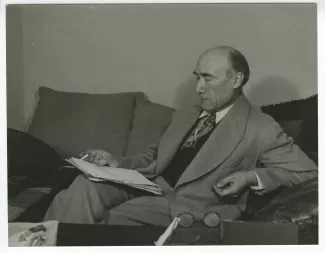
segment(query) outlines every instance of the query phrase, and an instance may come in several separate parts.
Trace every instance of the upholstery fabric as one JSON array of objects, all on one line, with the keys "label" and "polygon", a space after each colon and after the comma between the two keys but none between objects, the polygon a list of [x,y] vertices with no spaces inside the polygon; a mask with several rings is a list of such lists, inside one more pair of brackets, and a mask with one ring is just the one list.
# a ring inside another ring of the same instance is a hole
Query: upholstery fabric
[{"label": "upholstery fabric", "polygon": [[8,200],[8,221],[10,222],[14,221],[28,208],[34,204],[41,200],[41,198],[47,194],[51,191],[51,187],[47,187],[41,188],[37,187],[39,188],[28,188],[26,189],[22,192],[14,196]]},{"label": "upholstery fabric", "polygon": [[8,174],[8,195],[10,198],[26,188],[35,184],[39,186],[51,184],[55,178],[52,176],[62,163],[62,160],[55,150],[45,143],[38,139],[29,135],[29,134],[16,130],[8,128],[7,133]]},{"label": "upholstery fabric", "polygon": [[315,220],[318,215],[318,178],[314,178],[293,187],[284,190],[279,194],[264,208],[260,211],[254,215],[253,220],[260,221],[292,222],[303,222],[310,219],[310,222],[315,222]]},{"label": "upholstery fabric", "polygon": [[278,195],[265,207],[254,215],[252,219],[254,221],[281,222],[293,222],[298,224],[299,230],[300,244],[318,244],[318,178],[314,178],[303,183],[283,191]]},{"label": "upholstery fabric", "polygon": [[174,109],[169,107],[154,103],[144,98],[137,107],[135,111],[131,134],[129,136],[126,153],[127,156],[137,154],[145,151],[146,147],[151,144],[157,143],[164,132],[170,123],[171,119]]},{"label": "upholstery fabric", "polygon": [[34,116],[29,132],[32,135],[44,141],[55,149],[64,157],[77,156],[79,153],[88,149],[102,149],[110,151],[114,155],[120,156],[124,155],[128,136],[132,126],[134,110],[138,101],[145,96],[139,92],[134,92],[111,94],[96,94],[76,93],[56,91],[45,87],[39,87],[39,103]]},{"label": "upholstery fabric", "polygon": [[42,170],[51,170],[56,168],[62,164],[62,160],[55,150],[48,145],[42,141],[28,134],[14,129],[8,128],[7,131],[7,143],[8,151],[7,149],[8,159],[8,174],[16,176],[22,175],[26,175],[35,171],[37,171],[37,173]]}]

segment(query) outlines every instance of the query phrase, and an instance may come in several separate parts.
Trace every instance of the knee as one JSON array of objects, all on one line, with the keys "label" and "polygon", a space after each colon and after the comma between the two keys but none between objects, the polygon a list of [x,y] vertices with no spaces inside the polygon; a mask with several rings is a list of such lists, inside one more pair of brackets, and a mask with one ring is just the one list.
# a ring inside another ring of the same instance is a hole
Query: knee
[{"label": "knee", "polygon": [[129,223],[131,222],[126,215],[122,212],[114,208],[113,209],[107,210],[105,213],[105,215],[103,223],[109,225],[130,225]]},{"label": "knee", "polygon": [[77,175],[77,176],[74,180],[72,184],[84,184],[90,181],[89,180],[84,174],[83,174],[79,174],[81,175]]},{"label": "knee", "polygon": [[74,180],[71,185],[70,184],[69,190],[72,189],[74,189],[78,191],[83,191],[81,190],[88,188],[86,187],[92,183],[85,175],[81,174],[82,175],[78,175]]}]

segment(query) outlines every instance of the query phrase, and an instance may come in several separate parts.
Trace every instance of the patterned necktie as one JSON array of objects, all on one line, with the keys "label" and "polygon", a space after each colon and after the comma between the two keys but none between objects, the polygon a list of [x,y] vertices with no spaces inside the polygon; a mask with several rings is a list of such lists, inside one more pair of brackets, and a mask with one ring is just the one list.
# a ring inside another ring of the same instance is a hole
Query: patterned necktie
[{"label": "patterned necktie", "polygon": [[211,114],[210,114],[201,119],[195,128],[189,136],[182,146],[182,150],[184,148],[194,148],[198,140],[203,136],[207,134],[214,128],[215,124],[216,117],[215,113]]}]

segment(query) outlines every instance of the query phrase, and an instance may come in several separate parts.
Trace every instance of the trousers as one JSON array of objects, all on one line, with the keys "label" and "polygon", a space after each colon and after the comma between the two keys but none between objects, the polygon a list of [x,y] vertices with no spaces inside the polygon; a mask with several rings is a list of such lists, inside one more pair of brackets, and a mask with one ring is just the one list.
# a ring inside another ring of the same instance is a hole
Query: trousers
[{"label": "trousers", "polygon": [[171,219],[169,212],[168,196],[158,196],[138,190],[122,185],[109,182],[96,182],[90,181],[85,175],[78,175],[69,188],[60,192],[54,199],[47,211],[44,217],[44,221],[53,220],[57,220],[62,223],[97,224],[124,225],[143,225],[166,226],[170,225]]}]

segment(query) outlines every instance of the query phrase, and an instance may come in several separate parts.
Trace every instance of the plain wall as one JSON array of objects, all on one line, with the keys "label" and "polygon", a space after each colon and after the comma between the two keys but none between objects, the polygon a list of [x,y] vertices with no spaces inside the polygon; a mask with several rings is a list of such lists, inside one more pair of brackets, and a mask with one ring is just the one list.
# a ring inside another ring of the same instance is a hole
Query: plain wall
[{"label": "plain wall", "polygon": [[[151,100],[168,106],[177,107],[182,103],[190,103],[195,97],[195,81],[191,75],[200,54],[210,47],[221,45],[233,46],[242,52],[247,58],[251,68],[251,78],[245,89],[246,94],[253,104],[261,105],[310,96],[317,93],[317,11],[316,4],[138,4],[123,5],[40,5],[22,6],[23,51],[24,121],[26,126],[32,117],[37,99],[36,93],[39,86],[45,86],[64,91],[73,91],[95,93],[111,93],[129,91],[144,91]],[[9,94],[7,99],[13,99]]]},{"label": "plain wall", "polygon": [[7,112],[8,117],[7,123],[8,127],[20,130],[24,130],[25,124],[25,114],[24,110],[25,106],[24,96],[23,77],[23,43],[22,20],[22,9],[18,6],[12,6],[9,8],[7,8],[6,22],[7,26],[6,32],[7,42],[6,46],[7,62]]}]

